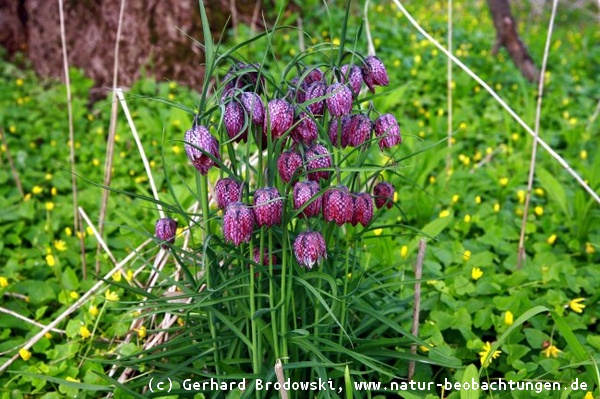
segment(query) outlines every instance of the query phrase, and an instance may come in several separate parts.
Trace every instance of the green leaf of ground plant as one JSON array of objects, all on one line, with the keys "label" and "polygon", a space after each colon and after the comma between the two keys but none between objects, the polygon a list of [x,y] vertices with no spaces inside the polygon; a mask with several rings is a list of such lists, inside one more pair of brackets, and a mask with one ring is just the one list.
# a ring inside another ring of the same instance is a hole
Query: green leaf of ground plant
[{"label": "green leaf of ground plant", "polygon": [[[462,381],[462,388],[460,392],[460,399],[478,399],[480,391],[479,389],[473,389],[473,382],[479,383],[479,377],[477,367],[471,363],[465,370],[463,374]],[[467,385],[465,384],[469,385],[470,389],[464,389]]]}]

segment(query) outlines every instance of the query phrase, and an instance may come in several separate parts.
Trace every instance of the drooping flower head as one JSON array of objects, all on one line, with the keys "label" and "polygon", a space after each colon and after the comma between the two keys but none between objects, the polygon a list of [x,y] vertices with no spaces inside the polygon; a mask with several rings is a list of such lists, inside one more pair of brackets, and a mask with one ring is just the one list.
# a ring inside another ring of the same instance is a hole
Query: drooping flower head
[{"label": "drooping flower head", "polygon": [[219,150],[219,143],[217,139],[210,134],[209,130],[204,126],[198,125],[186,131],[184,137],[186,154],[193,165],[202,175],[206,175],[211,167],[215,165],[215,161],[206,154],[212,155],[215,159],[220,159]]},{"label": "drooping flower head", "polygon": [[378,57],[374,56],[369,56],[364,59],[362,70],[363,79],[366,84],[371,92],[374,93],[375,91],[375,86],[387,86],[389,82],[387,71],[383,63]]},{"label": "drooping flower head", "polygon": [[324,220],[328,222],[333,221],[340,226],[347,222],[351,222],[354,211],[354,203],[351,195],[347,187],[343,186],[333,187],[327,190],[323,195],[322,207]]},{"label": "drooping flower head", "polygon": [[326,104],[329,111],[334,117],[339,117],[350,114],[352,107],[352,92],[347,85],[340,83],[334,83],[326,88]]},{"label": "drooping flower head", "polygon": [[296,152],[291,150],[281,153],[277,162],[279,174],[281,178],[284,183],[288,183],[299,169],[301,169],[303,162],[301,155]]},{"label": "drooping flower head", "polygon": [[242,106],[238,101],[232,99],[225,105],[225,109],[223,115],[223,119],[226,130],[230,139],[234,140],[235,142],[246,141],[248,128],[246,115]]},{"label": "drooping flower head", "polygon": [[240,102],[246,112],[250,117],[253,124],[258,125],[262,125],[264,119],[265,109],[264,104],[260,96],[253,92],[242,92],[240,95]]},{"label": "drooping flower head", "polygon": [[222,178],[216,182],[214,189],[217,206],[221,209],[226,209],[230,203],[240,201],[241,195],[242,184],[234,178]]},{"label": "drooping flower head", "polygon": [[361,68],[353,64],[347,64],[340,67],[341,77],[341,83],[348,83],[351,89],[353,97],[356,98],[360,92],[362,85],[363,81],[363,77],[362,73]]},{"label": "drooping flower head", "polygon": [[355,226],[359,223],[363,226],[367,226],[370,222],[373,216],[373,200],[370,194],[366,193],[356,193],[352,195],[354,207],[353,208],[352,225]]},{"label": "drooping flower head", "polygon": [[325,96],[326,87],[325,83],[321,81],[315,81],[307,88],[305,96],[305,102],[312,102],[307,105],[307,109],[316,117],[323,116],[325,103],[323,99],[317,100],[319,98]]},{"label": "drooping flower head", "polygon": [[319,264],[322,260],[327,257],[325,241],[321,233],[313,231],[307,231],[298,235],[294,241],[293,248],[294,246],[294,252],[296,259],[301,266],[310,269],[316,264]]},{"label": "drooping flower head", "polygon": [[294,118],[294,109],[285,99],[275,99],[270,101],[269,102],[264,116],[263,127],[263,132],[266,134],[271,134],[274,139],[281,137],[284,133],[292,127]]},{"label": "drooping flower head", "polygon": [[177,228],[177,222],[169,217],[158,219],[155,225],[155,236],[160,240],[166,242],[162,244],[163,249],[167,249],[168,247],[167,243],[174,244]]},{"label": "drooping flower head", "polygon": [[373,191],[376,207],[379,209],[385,206],[388,208],[392,208],[395,189],[390,183],[386,182],[380,182],[374,187]]},{"label": "drooping flower head", "polygon": [[249,242],[252,235],[254,224],[254,216],[250,207],[243,203],[239,202],[235,202],[228,205],[223,216],[223,229],[224,237],[226,242],[233,242],[236,246],[243,242]]},{"label": "drooping flower head", "polygon": [[[335,147],[345,148],[350,144],[351,138],[351,116],[344,116],[340,118],[332,118],[329,128],[329,136],[331,144]],[[339,134],[341,132],[341,136],[338,140]],[[341,120],[341,126],[339,125]]]},{"label": "drooping flower head", "polygon": [[295,128],[291,132],[292,139],[297,143],[302,143],[306,145],[310,145],[317,139],[318,135],[318,127],[316,123],[312,117],[305,112],[301,112],[298,116],[297,121]]},{"label": "drooping flower head", "polygon": [[319,144],[314,144],[306,150],[305,154],[306,160],[306,169],[308,173],[307,176],[309,180],[317,181],[321,179],[329,179],[330,172],[326,170],[315,171],[316,169],[329,168],[332,166],[331,156],[328,150],[323,146]]},{"label": "drooping flower head", "polygon": [[322,197],[317,195],[320,189],[320,187],[318,183],[314,181],[305,181],[296,183],[293,190],[293,206],[296,210],[300,209],[308,202],[312,200],[303,210],[299,215],[300,218],[317,216],[320,213],[322,205]]},{"label": "drooping flower head", "polygon": [[374,128],[376,136],[379,137],[379,146],[381,151],[387,148],[390,148],[401,143],[402,141],[401,135],[400,128],[396,119],[393,115],[388,113],[380,116],[375,122],[375,128]]},{"label": "drooping flower head", "polygon": [[373,124],[369,117],[364,114],[357,114],[352,116],[349,129],[349,145],[354,147],[358,147],[368,141],[371,137],[371,133],[373,128]]},{"label": "drooping flower head", "polygon": [[259,227],[264,226],[270,227],[272,226],[281,224],[281,220],[283,208],[283,200],[276,188],[272,187],[267,187],[256,190],[253,201],[253,211],[256,223]]}]

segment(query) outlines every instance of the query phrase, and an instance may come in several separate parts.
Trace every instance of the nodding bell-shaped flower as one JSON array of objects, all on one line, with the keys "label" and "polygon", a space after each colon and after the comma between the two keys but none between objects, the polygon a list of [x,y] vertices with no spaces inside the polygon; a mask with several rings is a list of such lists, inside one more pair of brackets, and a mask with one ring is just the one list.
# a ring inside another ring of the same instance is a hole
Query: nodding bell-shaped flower
[{"label": "nodding bell-shaped flower", "polygon": [[305,218],[316,216],[321,212],[322,202],[322,196],[315,197],[321,188],[318,183],[314,181],[296,182],[293,191],[293,206],[296,210],[300,209],[308,202],[312,200],[303,210],[299,215],[300,218],[307,217]]},{"label": "nodding bell-shaped flower", "polygon": [[264,104],[260,96],[253,92],[242,92],[240,95],[240,102],[247,114],[250,115],[250,118],[253,124],[260,125],[264,122],[264,118],[265,110]]},{"label": "nodding bell-shaped flower", "polygon": [[389,209],[393,207],[393,200],[395,189],[390,183],[386,182],[381,182],[374,186],[373,192],[376,206],[379,209],[385,206]]},{"label": "nodding bell-shaped flower", "polygon": [[206,175],[211,167],[215,165],[214,160],[206,154],[212,155],[215,159],[220,159],[219,150],[219,143],[217,139],[211,135],[208,129],[204,126],[198,125],[185,132],[184,142],[185,140],[185,151],[189,159],[193,165],[202,175]]},{"label": "nodding bell-shaped flower", "polygon": [[329,178],[330,172],[326,170],[316,171],[313,170],[324,168],[330,168],[332,164],[331,156],[326,148],[318,143],[308,148],[305,153],[306,161],[306,169],[308,173],[307,176],[309,180],[316,181]]},{"label": "nodding bell-shaped flower", "polygon": [[215,197],[217,205],[220,209],[226,209],[230,203],[240,201],[241,195],[242,184],[234,178],[223,178],[218,180],[214,187]]},{"label": "nodding bell-shaped flower", "polygon": [[234,140],[235,142],[246,141],[248,128],[244,109],[240,103],[233,99],[227,103],[223,115],[223,119],[226,130],[230,139]]},{"label": "nodding bell-shaped flower", "polygon": [[370,194],[366,193],[356,193],[352,195],[353,199],[353,203],[354,203],[352,220],[351,222],[354,227],[359,223],[365,227],[369,224],[372,219],[374,210],[373,205],[373,200]]},{"label": "nodding bell-shaped flower", "polygon": [[264,226],[269,227],[281,224],[281,221],[283,209],[283,200],[276,188],[272,187],[267,187],[256,190],[253,201],[253,211],[256,224],[260,227]]},{"label": "nodding bell-shaped flower", "polygon": [[[371,137],[371,133],[373,129],[373,124],[371,120],[364,114],[356,114],[351,117],[349,129],[349,145],[354,147],[358,147],[368,141]],[[363,149],[367,148],[365,146]]]},{"label": "nodding bell-shaped flower", "polygon": [[288,183],[292,178],[297,171],[302,167],[303,161],[301,155],[296,152],[291,150],[281,153],[277,162],[280,177],[284,183]]},{"label": "nodding bell-shaped flower", "polygon": [[307,231],[298,235],[294,241],[293,247],[294,249],[294,254],[300,266],[312,269],[315,264],[319,264],[322,260],[327,257],[325,241],[321,233],[313,231]]},{"label": "nodding bell-shaped flower", "polygon": [[291,135],[293,140],[297,143],[302,143],[306,145],[311,145],[318,137],[318,127],[312,116],[304,112],[301,112],[298,117],[296,127],[292,130]]},{"label": "nodding bell-shaped flower", "polygon": [[374,56],[369,56],[364,59],[362,70],[363,79],[366,84],[371,92],[374,93],[375,91],[375,86],[388,86],[389,82],[387,71],[384,64],[378,57]]},{"label": "nodding bell-shaped flower", "polygon": [[[348,146],[351,142],[351,121],[352,117],[348,116],[344,116],[340,118],[332,118],[329,129],[329,137],[331,144],[335,147],[344,148]],[[338,143],[338,134],[341,133],[341,137]],[[341,121],[341,129],[340,126],[340,119]]]},{"label": "nodding bell-shaped flower", "polygon": [[169,247],[167,243],[174,244],[177,228],[177,222],[169,217],[158,219],[155,225],[155,236],[160,240],[166,242],[161,245],[165,250]]},{"label": "nodding bell-shaped flower", "polygon": [[269,102],[264,116],[263,127],[263,132],[266,134],[271,134],[274,139],[280,137],[288,130],[292,127],[294,118],[294,109],[285,99],[275,99],[270,101]]},{"label": "nodding bell-shaped flower", "polygon": [[347,222],[351,222],[354,211],[354,204],[353,199],[347,187],[343,186],[329,188],[323,195],[322,207],[324,220],[328,222],[333,221],[340,226]]},{"label": "nodding bell-shaped flower", "polygon": [[233,242],[236,246],[243,242],[249,242],[251,238],[254,226],[254,216],[250,207],[243,203],[239,202],[235,202],[228,205],[223,216],[223,229],[224,237],[226,242]]},{"label": "nodding bell-shaped flower", "polygon": [[334,83],[326,88],[326,104],[329,111],[334,117],[339,117],[350,114],[352,107],[352,92],[347,85],[340,83]]},{"label": "nodding bell-shaped flower", "polygon": [[401,143],[402,141],[401,135],[400,128],[396,119],[393,115],[388,113],[380,116],[375,122],[375,134],[379,139],[379,146],[381,151],[387,148],[390,148]]},{"label": "nodding bell-shaped flower", "polygon": [[360,92],[362,85],[363,81],[363,77],[361,69],[357,66],[353,64],[347,64],[340,67],[341,77],[341,83],[347,83],[351,89],[353,97],[356,98]]},{"label": "nodding bell-shaped flower", "polygon": [[307,109],[316,117],[322,116],[324,112],[324,106],[325,104],[323,100],[316,100],[316,99],[325,95],[326,87],[325,83],[321,81],[316,81],[311,84],[308,87],[305,94],[305,102],[311,101],[315,100],[315,101],[307,105]]}]

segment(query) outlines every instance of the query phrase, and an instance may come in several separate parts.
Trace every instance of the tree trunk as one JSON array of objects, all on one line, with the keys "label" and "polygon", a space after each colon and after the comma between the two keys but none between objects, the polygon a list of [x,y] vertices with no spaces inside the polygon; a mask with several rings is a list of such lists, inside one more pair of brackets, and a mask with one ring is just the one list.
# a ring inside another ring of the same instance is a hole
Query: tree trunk
[{"label": "tree trunk", "polygon": [[537,82],[539,79],[539,72],[525,46],[519,37],[517,30],[516,22],[512,15],[510,8],[509,0],[487,0],[488,4],[493,20],[496,31],[496,41],[493,47],[493,53],[496,54],[501,46],[506,48],[515,64],[520,70],[523,76],[531,82]]}]

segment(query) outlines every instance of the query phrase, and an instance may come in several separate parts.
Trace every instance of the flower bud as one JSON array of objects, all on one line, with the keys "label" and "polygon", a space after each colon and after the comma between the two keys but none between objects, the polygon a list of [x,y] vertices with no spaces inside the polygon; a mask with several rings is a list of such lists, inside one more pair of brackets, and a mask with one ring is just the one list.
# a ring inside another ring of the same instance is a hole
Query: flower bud
[{"label": "flower bud", "polygon": [[381,152],[386,148],[390,148],[402,142],[400,128],[396,119],[392,114],[384,114],[379,117],[375,122],[375,128],[374,128],[376,136],[379,137],[379,145]]},{"label": "flower bud", "polygon": [[374,93],[375,91],[375,86],[387,86],[389,83],[388,75],[385,66],[379,58],[375,56],[369,56],[364,59],[362,70],[363,79],[366,84],[371,92]]},{"label": "flower bud", "polygon": [[376,206],[379,209],[386,205],[388,209],[393,207],[394,187],[390,183],[386,182],[381,182],[375,185],[373,192]]},{"label": "flower bud", "polygon": [[161,245],[165,250],[169,247],[167,243],[174,244],[177,228],[177,222],[169,217],[158,219],[155,225],[155,236],[160,240],[166,242]]},{"label": "flower bud", "polygon": [[214,160],[209,157],[206,153],[211,154],[215,159],[220,159],[219,150],[219,144],[216,138],[213,137],[205,126],[198,125],[189,130],[186,131],[184,139],[185,143],[184,147],[187,155],[193,165],[202,175],[206,175],[211,167],[215,165]]}]

